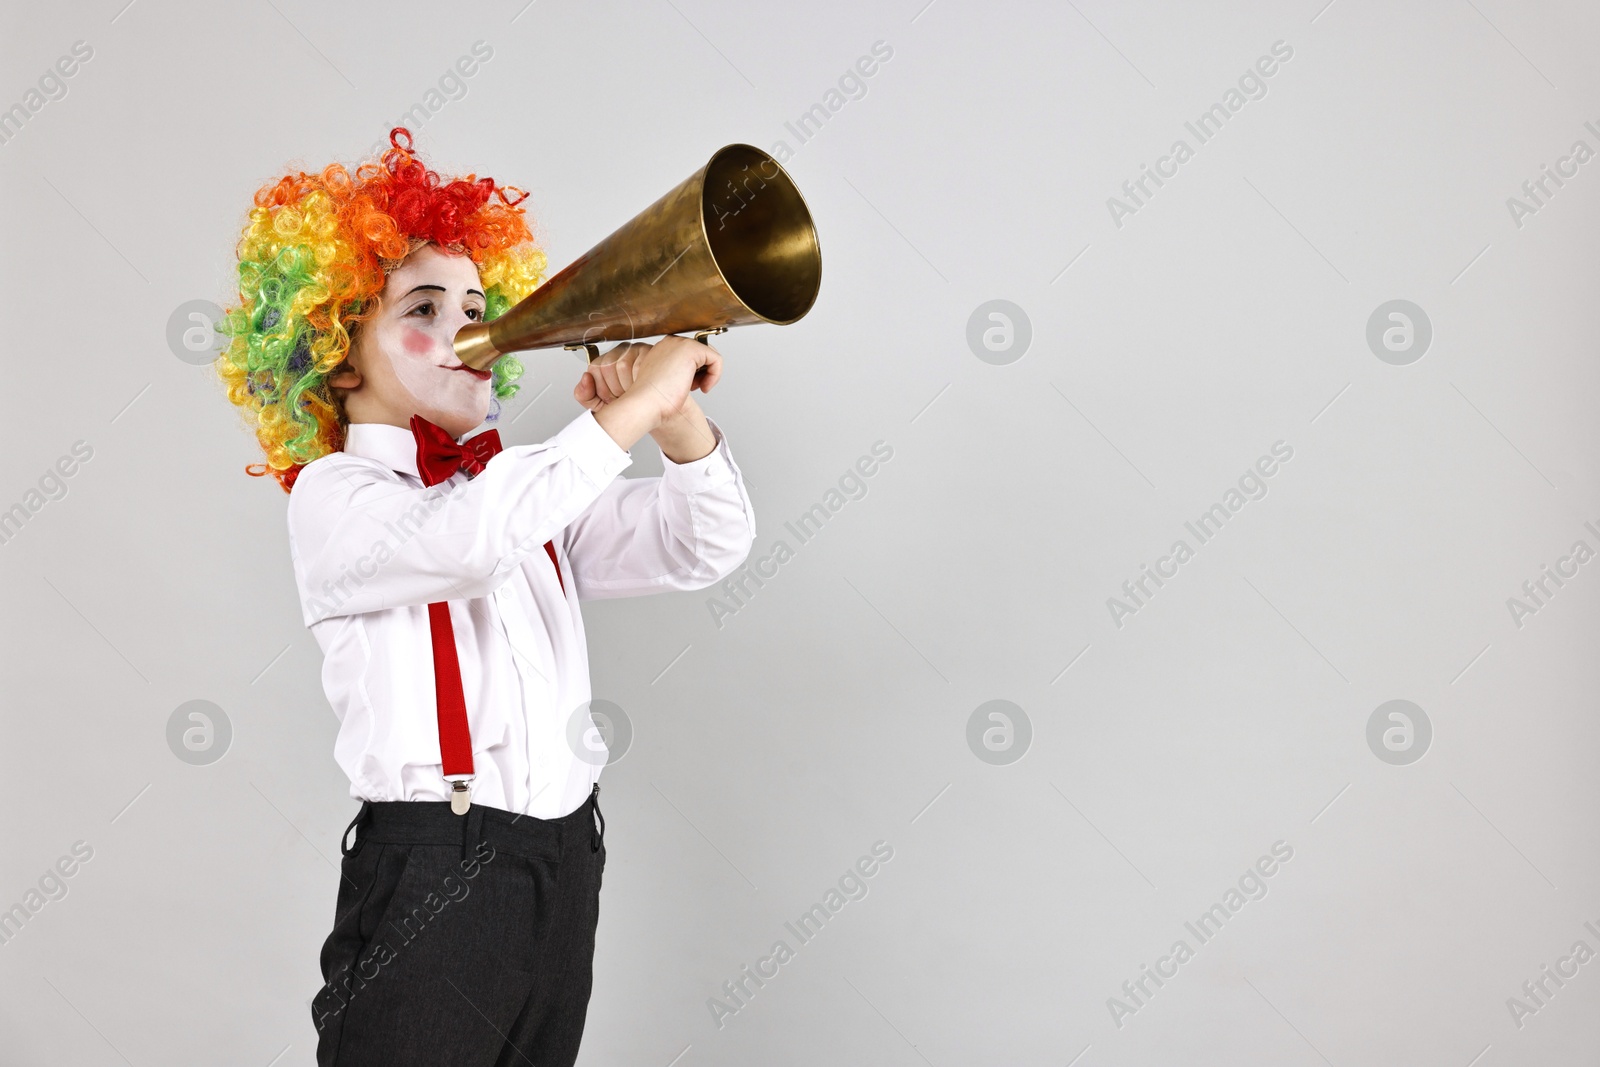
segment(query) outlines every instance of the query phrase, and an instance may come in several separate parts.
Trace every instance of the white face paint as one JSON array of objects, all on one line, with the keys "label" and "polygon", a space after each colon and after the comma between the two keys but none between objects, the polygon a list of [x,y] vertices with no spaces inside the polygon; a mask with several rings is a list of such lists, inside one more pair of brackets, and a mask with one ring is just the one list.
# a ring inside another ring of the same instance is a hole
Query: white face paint
[{"label": "white face paint", "polygon": [[411,415],[418,414],[459,438],[484,422],[492,396],[491,374],[464,367],[454,353],[452,341],[462,325],[482,320],[486,301],[477,268],[467,256],[450,254],[429,243],[418,248],[387,277],[376,314],[358,327],[348,360],[361,376],[361,383],[344,394],[344,407],[350,422],[384,423],[409,428]]}]

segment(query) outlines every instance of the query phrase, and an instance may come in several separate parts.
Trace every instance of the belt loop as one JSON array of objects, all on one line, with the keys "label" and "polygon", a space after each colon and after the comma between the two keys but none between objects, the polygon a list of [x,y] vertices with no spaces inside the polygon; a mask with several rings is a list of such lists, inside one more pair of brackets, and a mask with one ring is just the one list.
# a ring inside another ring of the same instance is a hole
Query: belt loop
[{"label": "belt loop", "polygon": [[473,804],[463,820],[462,860],[466,861],[478,850],[478,846],[482,841],[482,827],[484,808],[483,804]]},{"label": "belt loop", "polygon": [[593,786],[590,800],[593,807],[594,815],[598,820],[598,827],[594,829],[591,842],[591,852],[598,852],[602,844],[605,827],[605,821],[599,805],[599,798],[600,787],[597,781]]},{"label": "belt loop", "polygon": [[371,802],[363,799],[362,805],[355,817],[341,836],[341,853],[347,857],[359,851],[363,842],[358,829],[356,842],[354,847],[347,847],[346,842],[351,830],[357,828],[359,823],[363,825],[370,820]]}]

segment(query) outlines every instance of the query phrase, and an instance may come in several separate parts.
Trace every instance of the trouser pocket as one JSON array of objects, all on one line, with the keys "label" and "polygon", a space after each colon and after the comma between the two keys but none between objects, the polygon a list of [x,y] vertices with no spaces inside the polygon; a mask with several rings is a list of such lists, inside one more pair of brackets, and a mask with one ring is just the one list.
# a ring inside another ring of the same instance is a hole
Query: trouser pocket
[{"label": "trouser pocket", "polygon": [[377,868],[377,882],[358,925],[363,942],[352,968],[336,1062],[344,1067],[369,1063],[393,1067],[410,1063],[491,1064],[534,989],[536,976],[549,968],[549,945],[558,935],[551,929],[561,861],[496,852],[487,846],[470,862],[461,861],[461,845],[390,845]]},{"label": "trouser pocket", "polygon": [[356,968],[372,936],[373,926],[371,915],[376,897],[387,897],[384,861],[390,846],[368,845],[347,852],[342,862],[333,928],[321,947],[320,963],[324,984],[312,1000],[313,1023],[319,1035],[318,1063],[322,1065],[330,1064],[337,1048],[346,1010],[359,981]]}]

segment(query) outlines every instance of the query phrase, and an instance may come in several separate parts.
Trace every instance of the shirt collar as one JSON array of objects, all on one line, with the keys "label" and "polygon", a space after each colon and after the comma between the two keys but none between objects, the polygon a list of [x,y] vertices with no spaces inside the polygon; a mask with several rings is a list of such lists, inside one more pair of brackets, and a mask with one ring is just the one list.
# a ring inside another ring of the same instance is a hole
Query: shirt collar
[{"label": "shirt collar", "polygon": [[[380,423],[352,423],[347,426],[343,452],[380,462],[390,469],[420,478],[416,461],[416,441],[411,429]],[[456,439],[458,444],[463,442],[476,434],[471,434]]]}]

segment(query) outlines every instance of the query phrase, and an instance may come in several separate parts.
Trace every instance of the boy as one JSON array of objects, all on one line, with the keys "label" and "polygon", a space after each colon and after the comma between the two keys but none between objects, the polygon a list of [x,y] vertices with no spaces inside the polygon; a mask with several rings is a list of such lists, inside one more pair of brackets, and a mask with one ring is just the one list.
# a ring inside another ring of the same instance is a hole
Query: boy
[{"label": "boy", "polygon": [[[541,282],[546,261],[532,241],[516,197],[487,178],[444,181],[415,158],[408,131],[397,127],[379,164],[289,175],[259,191],[239,248],[240,299],[224,322],[232,341],[217,363],[230,397],[252,421],[267,458],[261,467],[289,491],[290,548],[305,620],[324,651],[323,686],[341,724],[334,753],[361,805],[345,855],[333,929],[320,954],[325,985],[313,1003],[320,1065],[572,1065],[586,1016],[605,851],[597,781],[604,758],[570,739],[588,733],[589,674],[580,600],[706,587],[734,571],[755,537],[752,506],[722,433],[690,396],[719,380],[723,361],[713,348],[678,337],[620,346],[583,370],[573,394],[585,411],[545,443],[501,448],[496,430],[469,437],[522,370],[509,356],[482,372],[460,365],[450,343],[461,325],[499,316]],[[645,432],[661,447],[664,474],[657,478],[617,479]]]}]

